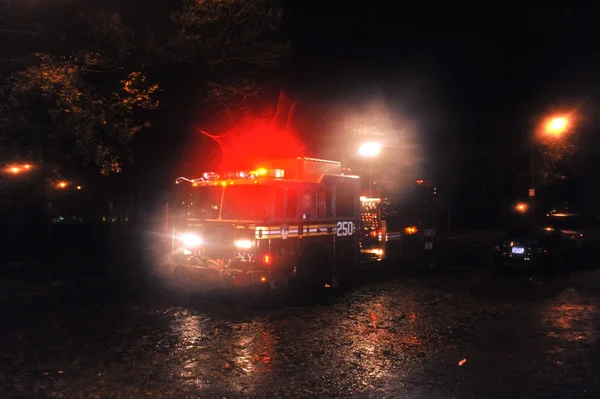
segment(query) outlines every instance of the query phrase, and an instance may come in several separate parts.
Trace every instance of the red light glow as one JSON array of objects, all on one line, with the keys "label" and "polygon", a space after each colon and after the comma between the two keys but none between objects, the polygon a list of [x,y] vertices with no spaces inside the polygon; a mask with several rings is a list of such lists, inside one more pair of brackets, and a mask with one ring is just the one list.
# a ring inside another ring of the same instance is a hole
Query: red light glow
[{"label": "red light glow", "polygon": [[268,160],[304,156],[305,148],[294,133],[290,120],[294,110],[294,105],[292,104],[285,116],[282,111],[285,98],[281,96],[274,116],[267,116],[263,117],[249,116],[242,119],[232,129],[214,134],[199,130],[199,132],[216,141],[220,148],[222,153],[220,168],[224,170],[238,170],[259,165]]}]

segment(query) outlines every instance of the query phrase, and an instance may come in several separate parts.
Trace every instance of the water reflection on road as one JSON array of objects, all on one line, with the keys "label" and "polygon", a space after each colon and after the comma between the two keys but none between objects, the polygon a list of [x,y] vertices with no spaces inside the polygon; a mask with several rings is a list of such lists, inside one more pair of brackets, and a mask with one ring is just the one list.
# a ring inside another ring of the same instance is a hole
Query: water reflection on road
[{"label": "water reflection on road", "polygon": [[[492,293],[479,298],[466,288],[464,277],[444,275],[421,280],[399,279],[376,283],[340,294],[263,311],[246,305],[244,297],[224,304],[220,301],[198,300],[175,306],[152,296],[123,302],[105,300],[84,304],[71,304],[69,308],[24,316],[22,322],[11,321],[11,328],[0,336],[0,393],[21,392],[26,397],[275,397],[313,398],[330,397],[518,397],[529,392],[545,393],[578,382],[577,388],[564,388],[570,397],[592,392],[598,369],[593,360],[598,353],[599,302],[594,293],[567,287],[550,296],[506,298],[507,286],[526,282],[515,280],[479,279],[480,291],[498,290],[495,301]],[[554,290],[557,284],[540,285],[540,293],[547,286]]]}]

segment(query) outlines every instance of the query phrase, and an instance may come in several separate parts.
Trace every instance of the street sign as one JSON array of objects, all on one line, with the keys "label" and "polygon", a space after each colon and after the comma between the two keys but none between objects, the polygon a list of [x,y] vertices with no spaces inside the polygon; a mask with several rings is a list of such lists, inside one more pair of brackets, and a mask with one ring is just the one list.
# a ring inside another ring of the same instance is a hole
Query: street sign
[{"label": "street sign", "polygon": [[529,188],[529,197],[535,197],[535,189],[531,188],[530,190]]}]

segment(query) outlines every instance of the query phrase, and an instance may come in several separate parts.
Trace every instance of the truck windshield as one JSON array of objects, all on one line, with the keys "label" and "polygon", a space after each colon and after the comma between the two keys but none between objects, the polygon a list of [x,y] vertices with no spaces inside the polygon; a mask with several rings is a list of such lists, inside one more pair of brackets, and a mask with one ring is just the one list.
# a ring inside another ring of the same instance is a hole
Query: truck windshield
[{"label": "truck windshield", "polygon": [[225,195],[221,212],[221,219],[249,220],[264,220],[269,218],[271,209],[273,188],[272,186],[249,185],[238,185],[236,186],[227,186],[225,190]]},{"label": "truck windshield", "polygon": [[192,189],[186,192],[183,196],[180,204],[186,212],[188,218],[211,219],[217,219],[219,215],[219,211],[221,204],[221,200],[223,191],[223,187],[219,186],[212,186],[210,187],[201,187]]},{"label": "truck windshield", "polygon": [[269,218],[271,210],[273,187],[269,186],[253,185],[244,185],[212,186],[194,188],[186,191],[181,198],[179,204],[185,212],[188,218],[209,219],[216,219],[220,217],[223,219],[242,220],[264,220]]}]

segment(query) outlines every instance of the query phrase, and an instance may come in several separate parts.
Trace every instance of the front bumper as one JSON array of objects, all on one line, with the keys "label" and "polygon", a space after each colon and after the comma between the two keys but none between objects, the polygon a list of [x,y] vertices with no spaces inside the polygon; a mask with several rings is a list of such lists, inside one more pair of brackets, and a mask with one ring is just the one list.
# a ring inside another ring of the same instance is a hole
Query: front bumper
[{"label": "front bumper", "polygon": [[267,268],[253,268],[248,271],[227,268],[222,269],[211,267],[181,264],[174,267],[179,268],[184,268],[189,279],[188,283],[193,285],[202,286],[233,287],[244,287],[264,285],[270,282],[269,271]]},{"label": "front bumper", "polygon": [[189,285],[201,287],[244,287],[264,285],[271,282],[271,265],[264,265],[258,262],[244,262],[237,259],[211,259],[192,255],[184,249],[180,249],[173,254],[168,261],[168,267],[172,275],[182,282]]}]

